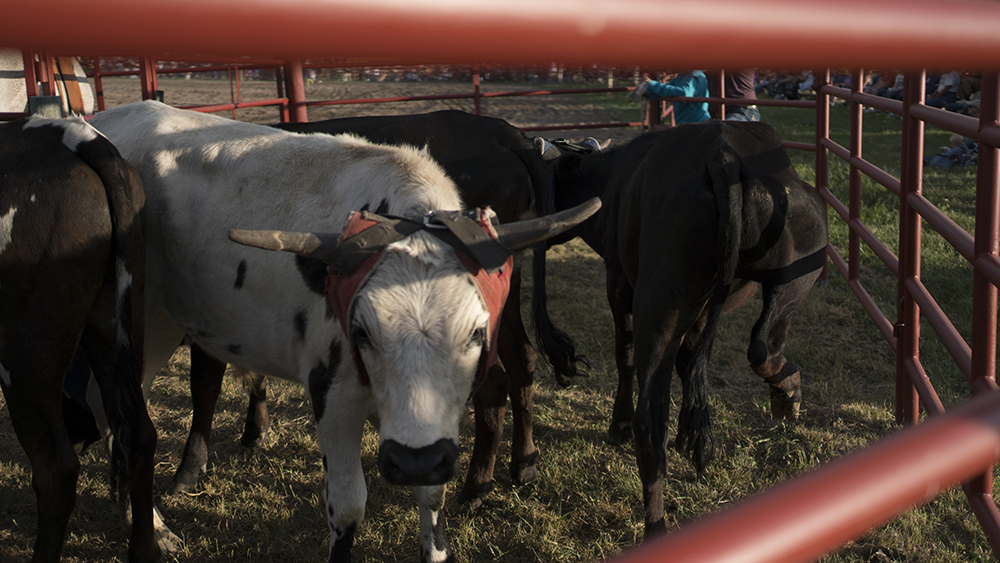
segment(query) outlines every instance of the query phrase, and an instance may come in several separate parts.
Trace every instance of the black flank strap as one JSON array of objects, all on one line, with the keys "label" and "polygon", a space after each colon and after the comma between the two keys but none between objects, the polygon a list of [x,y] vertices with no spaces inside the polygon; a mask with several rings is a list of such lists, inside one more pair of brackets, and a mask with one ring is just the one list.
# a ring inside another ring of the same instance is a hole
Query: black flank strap
[{"label": "black flank strap", "polygon": [[742,274],[737,271],[737,277],[748,279],[773,286],[785,284],[809,273],[822,268],[825,260],[826,246],[784,267],[764,272],[759,272],[747,274]]}]

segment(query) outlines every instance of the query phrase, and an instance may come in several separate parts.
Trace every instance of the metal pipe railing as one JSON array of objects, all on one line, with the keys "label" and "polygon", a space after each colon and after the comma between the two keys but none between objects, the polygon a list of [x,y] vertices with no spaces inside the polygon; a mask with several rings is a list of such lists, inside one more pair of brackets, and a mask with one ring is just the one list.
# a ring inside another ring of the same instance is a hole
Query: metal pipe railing
[{"label": "metal pipe railing", "polygon": [[[562,3],[472,4],[458,14],[447,0],[416,0],[406,3],[345,1],[261,0],[250,14],[234,14],[229,4],[209,2],[195,10],[168,3],[137,3],[125,12],[118,1],[96,0],[88,4],[88,27],[82,28],[72,19],[54,20],[43,26],[9,26],[2,39],[13,45],[44,45],[54,52],[137,52],[216,53],[222,57],[248,55],[298,61],[304,56],[367,57],[401,62],[453,59],[494,60],[501,64],[538,60],[582,61],[653,68],[667,64],[706,68],[803,68],[821,66],[919,69],[954,67],[1000,69],[1000,3],[972,0],[845,0],[835,3],[763,0],[741,11],[732,0],[705,0],[690,10],[674,2],[636,0],[623,4],[572,4],[578,14]],[[744,561],[799,561],[816,557],[911,504],[928,498],[941,484],[969,480],[969,499],[996,551],[1000,545],[1000,518],[989,494],[989,469],[997,458],[998,395],[993,392],[843,460],[745,505],[674,534],[674,543],[653,543],[639,551],[635,561],[652,560],[651,550],[663,544],[675,562],[696,550],[689,560],[708,561],[729,555]],[[899,307],[892,340],[899,359],[897,416],[900,421],[916,422],[918,392],[930,412],[943,411],[919,363],[920,310],[915,303],[920,272],[920,201],[924,121],[973,134],[994,148],[1000,139],[994,110],[989,109],[973,131],[969,121],[922,106],[924,73],[909,73],[902,109],[904,136],[900,184]],[[32,21],[38,12],[70,13],[77,7],[68,0],[38,0],[6,7],[9,21]],[[980,239],[978,215],[973,266],[986,265],[996,274],[995,225]],[[976,345],[973,349],[989,356],[975,362],[971,386],[978,394],[996,385],[987,369],[996,347]],[[997,208],[996,153],[986,156],[979,193]],[[983,298],[979,292],[993,283],[985,274],[976,278],[975,308],[996,309],[995,296]],[[287,77],[296,120],[306,104],[293,92],[295,64]],[[854,93],[852,99],[890,109],[896,104]],[[979,343],[979,331],[996,329],[976,316],[973,341]],[[45,62],[38,67],[44,94],[50,89]],[[719,14],[738,14],[737,22],[719,21]],[[274,26],[273,21],[288,21],[291,13],[297,25]],[[720,532],[709,527],[720,523],[727,541],[717,542]],[[754,508],[776,508],[775,517]],[[569,19],[569,25],[551,26],[552,21]],[[671,21],[671,33],[662,33],[662,24]],[[993,223],[995,214],[984,212],[985,222]],[[852,291],[863,294],[863,288],[852,282]],[[817,143],[817,156],[829,149]]]},{"label": "metal pipe railing", "polygon": [[850,454],[726,510],[697,521],[670,535],[625,552],[615,563],[650,563],[668,560],[672,563],[738,562],[743,563],[799,563],[814,560],[856,538],[913,506],[932,499],[944,490],[990,470],[1000,457],[1000,396],[1000,392],[983,395],[952,411],[900,432],[860,451]]}]

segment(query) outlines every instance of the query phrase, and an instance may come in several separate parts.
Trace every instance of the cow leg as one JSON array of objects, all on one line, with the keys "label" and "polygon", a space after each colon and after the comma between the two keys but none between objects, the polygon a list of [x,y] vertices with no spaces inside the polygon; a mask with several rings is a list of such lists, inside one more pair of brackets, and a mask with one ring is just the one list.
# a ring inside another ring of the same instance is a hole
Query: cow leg
[{"label": "cow leg", "polygon": [[470,510],[478,509],[486,495],[492,491],[494,465],[501,438],[510,382],[507,374],[501,365],[497,364],[489,369],[486,379],[473,396],[475,431],[473,450],[465,483],[456,501],[462,504],[468,503]]},{"label": "cow leg", "polygon": [[707,368],[715,335],[718,316],[734,309],[752,297],[756,290],[756,284],[743,280],[734,280],[731,292],[721,310],[708,309],[687,332],[679,349],[675,367],[682,384],[682,398],[678,415],[678,428],[674,447],[680,452],[689,454],[699,476],[703,475],[706,468],[714,457],[714,445],[715,441],[708,408],[708,393]]},{"label": "cow leg", "polygon": [[192,425],[180,463],[166,492],[170,494],[186,491],[196,487],[200,476],[206,471],[212,423],[214,412],[221,390],[226,364],[211,356],[195,343],[190,343],[191,367],[190,384],[193,406]]},{"label": "cow leg", "polygon": [[33,562],[54,562],[59,560],[68,521],[75,504],[75,490],[79,469],[79,462],[67,435],[61,413],[62,378],[73,352],[69,351],[65,354],[65,364],[55,360],[52,350],[34,350],[30,347],[19,350],[20,357],[31,358],[35,365],[23,363],[6,356],[2,358],[3,367],[11,374],[12,382],[10,386],[1,383],[14,430],[31,464],[32,487],[36,495],[38,520]]},{"label": "cow leg", "polygon": [[634,392],[634,380],[635,374],[632,307],[633,293],[631,286],[623,272],[608,269],[606,278],[608,300],[614,318],[615,336],[615,355],[619,380],[607,440],[610,444],[622,444],[632,439],[632,427]]},{"label": "cow leg", "polygon": [[[136,368],[134,380],[127,383],[115,376],[115,371],[122,368],[116,365],[121,361],[118,357],[125,349],[119,345],[117,325],[109,327],[97,307],[90,325],[84,331],[81,343],[100,391],[104,408],[110,427],[112,464],[119,468],[113,472],[112,497],[116,497],[123,514],[131,508],[131,533],[129,543],[129,561],[161,561],[159,544],[172,551],[179,545],[179,540],[161,521],[159,527],[154,526],[153,484],[155,468],[156,431],[147,413],[141,389],[141,374]],[[115,298],[112,291],[108,299]]]},{"label": "cow leg", "polygon": [[533,378],[537,360],[537,355],[525,330],[520,307],[520,268],[515,268],[511,278],[510,291],[501,320],[498,353],[509,377],[510,383],[509,391],[513,423],[510,475],[512,481],[519,484],[528,483],[538,478],[537,464],[538,453],[533,441]]},{"label": "cow leg", "polygon": [[[670,381],[673,369],[673,359],[677,352],[681,337],[674,331],[643,332],[644,326],[640,321],[641,315],[636,315],[637,337],[636,341],[638,388],[637,408],[633,420],[636,459],[643,492],[645,535],[648,539],[665,531],[663,493],[664,481],[667,469],[666,451],[668,439]],[[676,314],[672,320],[676,321]]]},{"label": "cow leg", "polygon": [[524,484],[537,478],[537,453],[532,436],[532,411],[533,377],[537,356],[524,329],[519,300],[520,271],[516,268],[512,275],[511,288],[501,319],[498,347],[499,364],[490,368],[487,378],[473,396],[476,433],[466,481],[457,499],[459,503],[468,503],[471,510],[479,509],[484,498],[493,488],[493,473],[502,433],[508,393],[511,401],[513,419],[512,448],[510,470],[511,481]]},{"label": "cow leg", "polygon": [[422,563],[436,563],[453,562],[454,558],[449,545],[442,508],[443,508],[446,489],[444,485],[425,487],[412,487],[418,501],[420,520],[420,558]]},{"label": "cow leg", "polygon": [[249,399],[243,434],[239,440],[244,447],[252,448],[265,441],[269,428],[269,419],[267,403],[267,382],[266,377],[260,374],[234,366],[234,371],[243,377],[244,384],[248,391]]},{"label": "cow leg", "polygon": [[[329,563],[348,563],[351,559],[351,552],[356,531],[363,518],[367,493],[361,458],[361,444],[364,426],[369,408],[369,395],[360,385],[353,370],[341,370],[337,376],[329,375],[337,371],[338,365],[330,366],[327,375],[311,376],[309,387],[316,417],[317,430],[325,477],[324,495],[330,535]],[[331,378],[328,388],[319,383],[320,378]],[[324,395],[319,394],[320,389],[325,391]]]},{"label": "cow leg", "polygon": [[[144,398],[148,401],[153,381],[157,373],[168,364],[177,348],[182,344],[186,337],[185,333],[175,321],[166,313],[164,309],[147,299],[146,316],[145,320],[144,369],[142,387]],[[147,285],[147,296],[155,292]]]},{"label": "cow leg", "polygon": [[635,344],[638,396],[633,425],[637,463],[643,488],[645,535],[648,539],[665,531],[663,489],[667,468],[667,451],[669,432],[670,383],[675,363],[687,330],[697,321],[701,306],[679,309],[661,309],[637,291],[636,302],[653,306],[635,307]]},{"label": "cow leg", "polygon": [[818,276],[818,270],[785,284],[776,286],[764,284],[763,289],[763,310],[753,328],[747,354],[752,368],[771,388],[771,408],[773,417],[794,420],[798,418],[802,399],[800,370],[797,365],[785,358],[784,351],[792,315]]},{"label": "cow leg", "polygon": [[[638,267],[635,273],[633,311],[635,343],[635,359],[638,393],[633,425],[637,463],[643,489],[645,538],[649,539],[665,531],[663,490],[667,467],[667,456],[671,378],[683,340],[703,315],[717,284],[717,254],[714,240],[700,235],[697,230],[672,228],[668,232],[658,233],[657,240],[671,241],[670,245],[647,257],[636,261]],[[677,226],[668,220],[657,226]],[[711,317],[705,331],[711,330]],[[722,307],[716,306],[716,318]],[[710,225],[702,227],[710,232]]]}]

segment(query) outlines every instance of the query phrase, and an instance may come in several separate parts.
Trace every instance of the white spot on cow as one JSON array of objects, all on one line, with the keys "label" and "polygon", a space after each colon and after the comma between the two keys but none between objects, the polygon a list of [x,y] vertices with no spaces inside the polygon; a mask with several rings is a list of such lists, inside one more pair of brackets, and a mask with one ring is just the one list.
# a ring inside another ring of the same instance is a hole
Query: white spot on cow
[{"label": "white spot on cow", "polygon": [[80,144],[97,139],[100,134],[96,129],[87,123],[81,117],[74,117],[60,120],[36,117],[32,117],[24,126],[24,130],[35,127],[50,126],[59,127],[64,130],[62,142],[66,146],[71,150],[75,152]]},{"label": "white spot on cow", "polygon": [[[132,282],[132,277],[125,264],[120,257],[116,259],[117,285],[117,292],[118,300],[117,305],[118,319],[121,320],[121,312],[124,307],[124,301]],[[129,342],[129,336],[125,331],[120,321],[118,327],[118,342],[120,346],[128,346]]]},{"label": "white spot on cow", "polygon": [[0,379],[2,379],[5,385],[10,386],[12,382],[10,372],[4,367],[2,363],[0,363]]},{"label": "white spot on cow", "polygon": [[2,216],[0,216],[0,254],[2,254],[5,249],[12,241],[13,219],[17,209],[12,207]]},{"label": "white spot on cow", "polygon": [[34,194],[32,194],[30,198],[30,202],[33,203],[37,202],[36,201],[36,195]]}]

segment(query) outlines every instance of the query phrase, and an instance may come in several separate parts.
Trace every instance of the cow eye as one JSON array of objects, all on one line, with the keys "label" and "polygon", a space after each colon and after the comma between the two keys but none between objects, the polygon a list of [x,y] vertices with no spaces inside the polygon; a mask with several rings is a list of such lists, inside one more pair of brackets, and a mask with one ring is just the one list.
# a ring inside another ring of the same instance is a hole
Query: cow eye
[{"label": "cow eye", "polygon": [[362,325],[352,325],[349,336],[353,344],[358,347],[370,348],[372,345],[370,338],[366,329]]},{"label": "cow eye", "polygon": [[481,346],[485,345],[486,341],[486,327],[481,327],[474,330],[471,336],[468,346],[470,347]]}]

